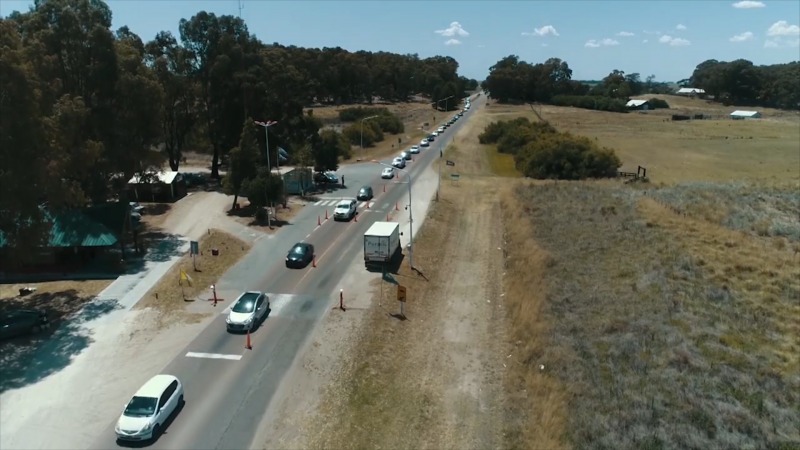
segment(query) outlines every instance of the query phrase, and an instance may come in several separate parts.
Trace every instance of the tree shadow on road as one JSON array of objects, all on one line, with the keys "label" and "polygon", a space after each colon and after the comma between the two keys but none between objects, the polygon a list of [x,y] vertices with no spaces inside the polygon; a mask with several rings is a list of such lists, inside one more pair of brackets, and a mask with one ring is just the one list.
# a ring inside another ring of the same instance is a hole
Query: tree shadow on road
[{"label": "tree shadow on road", "polygon": [[[48,305],[48,300],[52,300],[52,294],[41,294],[39,298],[35,296],[26,298],[22,307],[47,311],[52,324],[51,328],[36,335],[18,337],[0,343],[0,362],[2,369],[0,376],[0,393],[35,383],[61,370],[69,365],[72,359],[91,344],[93,340],[85,324],[122,307],[116,300],[94,301],[78,297],[75,291],[57,293],[62,297],[59,307],[67,308],[76,304],[85,303],[83,307],[67,316],[60,310]],[[3,308],[21,307],[13,302],[3,302]]]}]

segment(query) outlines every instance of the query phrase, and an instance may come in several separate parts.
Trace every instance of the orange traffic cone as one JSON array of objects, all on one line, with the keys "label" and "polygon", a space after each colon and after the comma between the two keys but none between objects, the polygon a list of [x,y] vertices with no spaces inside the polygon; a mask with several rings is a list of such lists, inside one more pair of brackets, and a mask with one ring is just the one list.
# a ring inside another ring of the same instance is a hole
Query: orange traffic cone
[{"label": "orange traffic cone", "polygon": [[329,218],[327,209],[326,208],[325,215],[325,219],[328,220]]},{"label": "orange traffic cone", "polygon": [[245,348],[249,350],[252,350],[251,339],[250,334],[250,330],[248,329],[246,337],[246,344]]},{"label": "orange traffic cone", "polygon": [[319,214],[318,216],[318,226],[322,225],[321,224],[321,219]]},{"label": "orange traffic cone", "polygon": [[354,216],[354,222],[355,222],[359,221],[357,219],[358,215],[357,212]]},{"label": "orange traffic cone", "polygon": [[317,266],[316,259],[315,255],[312,259],[312,267],[316,268]]},{"label": "orange traffic cone", "polygon": [[383,184],[383,191],[385,194],[386,190],[386,184]]},{"label": "orange traffic cone", "polygon": [[398,201],[397,203],[396,201],[395,210],[398,211],[399,211]]}]

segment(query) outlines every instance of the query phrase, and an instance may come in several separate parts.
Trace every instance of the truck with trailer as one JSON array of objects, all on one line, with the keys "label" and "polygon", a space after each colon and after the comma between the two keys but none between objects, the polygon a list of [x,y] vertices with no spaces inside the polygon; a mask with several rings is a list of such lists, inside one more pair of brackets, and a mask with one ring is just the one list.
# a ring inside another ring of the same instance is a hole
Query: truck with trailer
[{"label": "truck with trailer", "polygon": [[399,224],[395,222],[376,222],[364,233],[364,255],[365,265],[369,266],[378,263],[386,263],[391,262],[401,249],[400,240]]}]

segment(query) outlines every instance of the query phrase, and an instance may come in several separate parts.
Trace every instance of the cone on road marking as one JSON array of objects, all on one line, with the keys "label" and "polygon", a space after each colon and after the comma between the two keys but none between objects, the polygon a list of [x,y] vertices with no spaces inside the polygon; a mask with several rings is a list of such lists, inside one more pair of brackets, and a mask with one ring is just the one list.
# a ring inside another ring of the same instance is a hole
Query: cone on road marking
[{"label": "cone on road marking", "polygon": [[312,267],[316,268],[317,267],[316,258],[314,255],[312,258]]},{"label": "cone on road marking", "polygon": [[319,214],[318,217],[318,226],[321,226],[321,219]]},{"label": "cone on road marking", "polygon": [[397,203],[396,201],[395,210],[398,211],[399,211],[398,201]]},{"label": "cone on road marking", "polygon": [[385,194],[386,190],[386,184],[383,184],[383,191]]},{"label": "cone on road marking", "polygon": [[329,218],[327,208],[325,211],[325,220],[328,220]]},{"label": "cone on road marking", "polygon": [[248,328],[246,338],[246,344],[245,348],[249,350],[252,350],[251,339],[250,335],[250,331]]},{"label": "cone on road marking", "polygon": [[354,216],[354,222],[355,222],[359,221],[357,219],[358,214],[356,213]]}]

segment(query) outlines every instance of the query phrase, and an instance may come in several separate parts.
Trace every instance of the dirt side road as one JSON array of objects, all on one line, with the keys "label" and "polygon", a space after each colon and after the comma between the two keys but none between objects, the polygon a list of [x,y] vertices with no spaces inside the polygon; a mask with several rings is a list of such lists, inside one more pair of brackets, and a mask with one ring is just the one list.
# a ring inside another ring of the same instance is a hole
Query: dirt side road
[{"label": "dirt side road", "polygon": [[[304,378],[306,382],[323,380],[327,386],[306,386],[305,393],[319,397],[312,407],[298,387],[290,388],[298,396],[288,400],[278,422],[270,425],[278,429],[284,424],[295,432],[290,435],[268,437],[259,448],[499,448],[504,446],[505,400],[503,388],[507,350],[502,302],[503,264],[502,216],[497,199],[501,194],[488,173],[488,163],[483,153],[468,149],[466,142],[474,142],[482,127],[471,127],[455,138],[464,149],[446,153],[446,159],[455,159],[462,175],[459,184],[443,181],[441,201],[434,204],[415,242],[414,262],[429,281],[409,271],[407,258],[393,280],[408,288],[407,321],[390,316],[399,312],[395,284],[386,280],[373,284],[374,297],[357,310],[328,317],[326,327],[333,321],[350,332],[346,338],[338,332],[339,342],[317,341],[303,363],[305,370],[317,375]],[[359,330],[341,322],[362,322]],[[338,361],[331,358],[331,352],[343,355]]]}]

